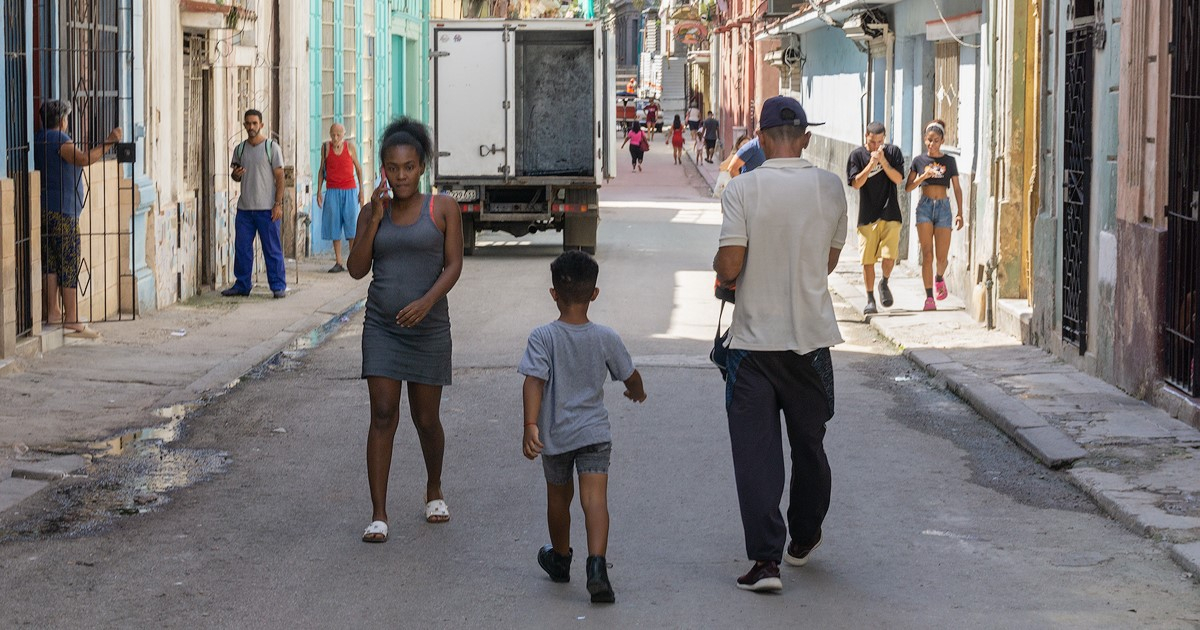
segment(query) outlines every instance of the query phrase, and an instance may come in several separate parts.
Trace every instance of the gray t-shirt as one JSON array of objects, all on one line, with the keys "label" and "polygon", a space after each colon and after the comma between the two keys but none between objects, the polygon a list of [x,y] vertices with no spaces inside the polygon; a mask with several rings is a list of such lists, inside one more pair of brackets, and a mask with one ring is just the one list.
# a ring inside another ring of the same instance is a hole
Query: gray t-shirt
[{"label": "gray t-shirt", "polygon": [[[241,182],[241,190],[237,205],[238,210],[271,210],[275,203],[275,190],[274,168],[282,168],[282,152],[278,144],[268,139],[255,146],[248,141],[236,146],[231,167],[240,165],[246,169]],[[266,148],[268,143],[272,143],[269,160]],[[238,154],[238,147],[242,148],[240,158]]]},{"label": "gray t-shirt", "polygon": [[581,325],[568,324],[557,320],[533,330],[529,337],[526,350],[518,369],[521,374],[546,381],[538,422],[540,438],[543,444],[543,454],[550,455],[562,454],[585,446],[611,441],[610,426],[603,400],[603,389],[606,374],[616,381],[627,380],[635,372],[632,360],[619,336],[611,328],[591,322]]}]

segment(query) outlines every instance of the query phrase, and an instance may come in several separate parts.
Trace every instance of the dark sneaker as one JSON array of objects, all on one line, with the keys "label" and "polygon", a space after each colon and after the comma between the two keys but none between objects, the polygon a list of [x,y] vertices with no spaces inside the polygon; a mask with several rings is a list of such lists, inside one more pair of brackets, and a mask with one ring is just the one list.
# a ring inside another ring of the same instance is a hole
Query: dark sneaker
[{"label": "dark sneaker", "polygon": [[881,281],[878,286],[878,291],[880,295],[880,303],[885,307],[890,307],[894,304],[893,296],[888,285]]},{"label": "dark sneaker", "polygon": [[221,295],[226,297],[243,296],[248,296],[250,292],[244,292],[238,291],[235,287],[231,287],[222,291],[221,290]]},{"label": "dark sneaker", "polygon": [[866,305],[863,310],[863,315],[876,314],[878,310],[874,301],[868,301]]},{"label": "dark sneaker", "polygon": [[573,556],[573,550],[570,551],[568,555],[563,556],[555,552],[552,544],[547,544],[540,549],[537,555],[538,563],[549,576],[552,581],[562,583],[569,582],[570,578],[570,566]]},{"label": "dark sneaker", "polygon": [[272,291],[273,299],[282,299],[287,297],[287,293],[286,289],[280,290]]},{"label": "dark sneaker", "polygon": [[591,596],[591,603],[615,603],[615,597],[607,573],[607,564],[604,556],[589,556],[586,561],[587,589]]},{"label": "dark sneaker", "polygon": [[737,585],[739,589],[761,592],[776,592],[781,591],[783,587],[780,575],[778,564],[772,560],[765,562],[757,562],[748,573],[737,579]]},{"label": "dark sneaker", "polygon": [[807,564],[813,551],[820,545],[822,540],[820,531],[818,531],[816,541],[809,545],[803,546],[793,539],[786,549],[784,556],[784,561],[789,565],[798,567]]},{"label": "dark sneaker", "polygon": [[330,273],[338,273],[346,271],[345,267],[341,263],[337,263],[327,271]]}]

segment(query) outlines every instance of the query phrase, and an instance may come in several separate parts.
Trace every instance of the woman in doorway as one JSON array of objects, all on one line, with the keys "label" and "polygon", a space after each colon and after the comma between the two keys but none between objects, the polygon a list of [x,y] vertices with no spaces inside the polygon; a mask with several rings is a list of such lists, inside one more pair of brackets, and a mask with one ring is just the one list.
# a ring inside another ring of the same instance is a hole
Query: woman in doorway
[{"label": "woman in doorway", "polygon": [[99,161],[109,149],[121,140],[122,132],[120,128],[113,129],[101,144],[86,150],[79,148],[67,133],[72,106],[64,100],[50,100],[41,105],[42,129],[36,133],[34,150],[35,166],[42,173],[41,219],[42,223],[45,320],[48,325],[62,325],[69,336],[94,339],[101,336],[78,317],[78,281],[81,243],[78,224],[86,196],[83,180],[83,169]]},{"label": "woman in doorway", "polygon": [[635,121],[626,136],[621,148],[624,148],[628,143],[631,156],[633,173],[642,171],[642,164],[645,150],[648,146],[648,138],[646,133],[639,122]]},{"label": "woman in doorway", "polygon": [[[926,295],[923,311],[937,310],[935,295],[937,300],[944,300],[948,294],[944,278],[951,238],[951,226],[960,230],[963,226],[963,201],[956,162],[953,156],[944,154],[941,149],[945,139],[945,122],[935,119],[926,125],[924,137],[926,152],[913,159],[905,188],[908,193],[920,186],[921,192],[915,215],[915,220],[922,256],[922,274]],[[951,187],[954,193],[958,213],[952,215],[949,196]],[[936,255],[936,273],[934,267]]]},{"label": "woman in doorway", "polygon": [[674,164],[682,164],[682,157],[684,142],[684,126],[679,115],[675,115],[673,122],[668,135],[667,141],[673,148]]},{"label": "woman in doorway", "polygon": [[372,520],[361,539],[365,542],[386,542],[388,535],[386,496],[395,435],[399,422],[402,385],[407,381],[411,417],[418,434],[427,473],[424,516],[429,523],[444,523],[451,517],[441,487],[444,434],[440,418],[441,388],[451,383],[451,339],[447,295],[460,276],[463,264],[463,246],[460,208],[449,196],[421,194],[419,187],[433,146],[425,125],[404,117],[385,128],[380,153],[384,176],[358,218],[357,237],[346,261],[349,274],[357,280],[373,271],[366,304],[362,343],[363,362],[362,377],[367,380],[370,402],[370,426],[367,439],[367,472],[373,511]]}]

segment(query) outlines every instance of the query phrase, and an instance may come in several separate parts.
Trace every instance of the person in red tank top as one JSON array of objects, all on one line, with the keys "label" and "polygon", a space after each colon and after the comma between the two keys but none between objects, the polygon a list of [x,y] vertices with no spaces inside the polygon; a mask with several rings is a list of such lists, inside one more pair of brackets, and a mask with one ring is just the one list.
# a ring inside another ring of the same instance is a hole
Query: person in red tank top
[{"label": "person in red tank top", "polygon": [[322,144],[320,168],[317,177],[317,202],[322,211],[322,238],[332,241],[335,257],[335,265],[329,269],[330,273],[344,272],[341,244],[342,237],[348,239],[349,249],[353,249],[358,211],[365,202],[365,185],[359,186],[364,181],[362,167],[351,144],[344,141],[345,131],[341,124],[335,123],[330,127],[330,141]]}]

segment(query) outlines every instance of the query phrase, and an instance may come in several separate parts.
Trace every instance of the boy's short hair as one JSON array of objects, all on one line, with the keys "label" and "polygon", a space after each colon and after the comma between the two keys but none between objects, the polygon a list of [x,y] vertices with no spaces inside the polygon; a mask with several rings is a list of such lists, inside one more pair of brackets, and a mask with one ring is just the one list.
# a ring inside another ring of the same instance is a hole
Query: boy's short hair
[{"label": "boy's short hair", "polygon": [[560,298],[569,303],[586,303],[590,301],[595,288],[599,269],[598,264],[593,257],[583,251],[571,250],[559,255],[551,264],[552,285]]}]

